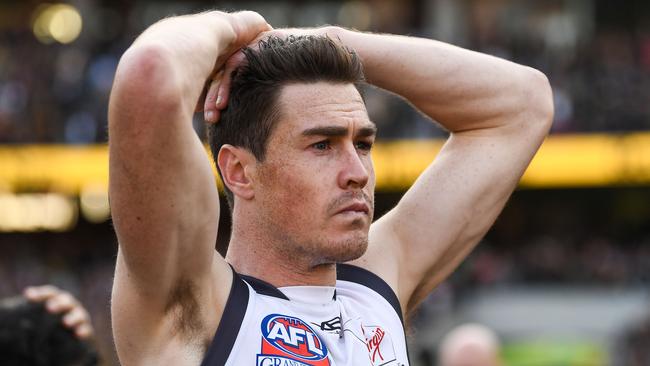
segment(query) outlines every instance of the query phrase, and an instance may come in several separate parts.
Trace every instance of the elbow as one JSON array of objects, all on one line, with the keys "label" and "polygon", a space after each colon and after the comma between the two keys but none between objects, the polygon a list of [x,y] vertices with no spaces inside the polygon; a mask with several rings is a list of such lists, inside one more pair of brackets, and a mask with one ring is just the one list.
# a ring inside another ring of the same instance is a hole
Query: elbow
[{"label": "elbow", "polygon": [[552,90],[548,79],[544,73],[530,67],[526,67],[523,83],[523,90],[521,103],[525,111],[526,119],[526,124],[543,136],[547,135],[551,128],[554,114],[554,106]]},{"label": "elbow", "polygon": [[[164,111],[168,111],[181,107],[182,95],[180,83],[176,79],[172,62],[167,50],[163,46],[147,44],[149,45],[135,45],[128,49],[121,58],[117,68],[109,103],[109,109],[119,111],[128,110],[132,112],[141,112]],[[140,115],[135,113],[130,116]],[[109,117],[109,123],[113,122]]]},{"label": "elbow", "polygon": [[163,45],[150,43],[143,45],[134,45],[125,52],[120,61],[117,70],[115,80],[115,85],[131,88],[144,94],[144,97],[150,95],[155,98],[167,96],[176,97],[180,94],[181,86],[176,76],[173,58],[168,49]]},{"label": "elbow", "polygon": [[149,76],[161,76],[169,72],[173,67],[173,61],[174,57],[173,52],[168,46],[160,42],[151,41],[145,42],[146,41],[138,42],[136,41],[122,56],[120,60],[120,64],[127,71],[134,72],[138,74]]}]

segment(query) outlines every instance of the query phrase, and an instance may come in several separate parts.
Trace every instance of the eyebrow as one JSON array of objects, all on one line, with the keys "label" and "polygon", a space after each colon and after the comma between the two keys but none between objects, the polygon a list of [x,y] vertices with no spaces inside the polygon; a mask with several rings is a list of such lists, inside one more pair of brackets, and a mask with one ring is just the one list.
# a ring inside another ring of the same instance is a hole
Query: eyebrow
[{"label": "eyebrow", "polygon": [[[302,132],[302,136],[317,136],[340,137],[348,135],[348,128],[339,126],[319,126],[307,129]],[[357,130],[356,137],[368,137],[376,135],[377,131],[377,127],[373,124],[374,125],[365,126]]]}]

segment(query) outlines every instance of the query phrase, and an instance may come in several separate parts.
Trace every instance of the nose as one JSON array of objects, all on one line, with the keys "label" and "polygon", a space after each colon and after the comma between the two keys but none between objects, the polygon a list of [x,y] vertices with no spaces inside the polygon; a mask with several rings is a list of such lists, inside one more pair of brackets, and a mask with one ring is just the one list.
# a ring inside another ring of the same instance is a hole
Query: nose
[{"label": "nose", "polygon": [[361,157],[353,145],[350,149],[346,149],[343,157],[342,158],[342,166],[338,176],[338,183],[340,187],[345,190],[352,188],[361,188],[365,187],[369,179],[369,170],[364,164],[364,158]]}]

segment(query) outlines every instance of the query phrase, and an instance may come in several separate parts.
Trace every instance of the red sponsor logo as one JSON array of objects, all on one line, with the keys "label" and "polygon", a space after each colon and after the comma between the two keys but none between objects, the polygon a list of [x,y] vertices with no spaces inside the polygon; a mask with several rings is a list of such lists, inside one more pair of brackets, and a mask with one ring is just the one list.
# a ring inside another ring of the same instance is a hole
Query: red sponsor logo
[{"label": "red sponsor logo", "polygon": [[384,359],[383,355],[382,355],[380,350],[380,346],[386,334],[384,330],[379,327],[377,327],[372,337],[367,341],[366,345],[373,364],[379,356],[379,360],[383,361]]}]

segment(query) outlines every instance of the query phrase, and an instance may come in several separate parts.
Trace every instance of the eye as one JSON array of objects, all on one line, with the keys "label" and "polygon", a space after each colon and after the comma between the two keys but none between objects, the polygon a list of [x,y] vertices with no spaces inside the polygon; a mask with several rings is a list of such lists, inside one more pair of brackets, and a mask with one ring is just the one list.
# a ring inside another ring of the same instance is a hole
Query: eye
[{"label": "eye", "polygon": [[373,143],[372,142],[364,141],[360,141],[355,144],[355,146],[356,148],[363,151],[370,151],[372,147]]},{"label": "eye", "polygon": [[330,148],[330,142],[327,140],[323,140],[313,144],[311,146],[317,150],[326,150]]}]

